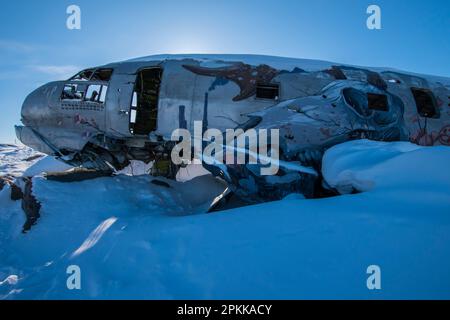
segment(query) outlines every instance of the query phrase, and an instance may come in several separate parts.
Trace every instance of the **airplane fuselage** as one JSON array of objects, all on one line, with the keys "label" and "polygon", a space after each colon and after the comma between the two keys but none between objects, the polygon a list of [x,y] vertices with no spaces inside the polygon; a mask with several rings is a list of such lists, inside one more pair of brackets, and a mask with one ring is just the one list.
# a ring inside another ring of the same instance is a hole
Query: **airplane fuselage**
[{"label": "airplane fuselage", "polygon": [[[204,129],[213,128],[223,131],[244,125],[250,120],[249,115],[256,114],[262,121],[262,127],[283,127],[286,151],[290,158],[306,149],[324,149],[338,142],[357,137],[366,137],[383,140],[388,132],[387,140],[408,140],[421,145],[450,145],[450,78],[417,75],[388,69],[355,67],[322,61],[247,55],[167,55],[136,59],[84,70],[68,80],[48,83],[31,93],[25,100],[22,110],[23,126],[15,128],[19,139],[25,144],[45,153],[54,155],[71,164],[101,169],[111,168],[120,169],[133,159],[147,161],[166,159],[174,143],[170,138],[174,130],[181,128],[193,132],[195,121],[202,121]],[[308,103],[319,111],[317,122],[303,126],[297,118],[293,129],[288,120],[294,110],[309,118],[302,108]],[[283,104],[291,104],[285,118],[275,119],[283,114]],[[343,131],[344,122],[352,128]],[[372,134],[379,131],[385,136]],[[281,112],[274,112],[278,106]]]}]

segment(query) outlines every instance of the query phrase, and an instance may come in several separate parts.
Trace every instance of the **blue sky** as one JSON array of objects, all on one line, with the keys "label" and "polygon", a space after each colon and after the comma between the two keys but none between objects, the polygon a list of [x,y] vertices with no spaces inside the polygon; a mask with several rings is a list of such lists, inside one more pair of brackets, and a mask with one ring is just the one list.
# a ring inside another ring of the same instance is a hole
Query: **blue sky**
[{"label": "blue sky", "polygon": [[[115,1],[97,0],[93,1],[75,0],[31,1],[15,0],[2,3],[0,14],[0,117],[0,142],[15,142],[13,125],[20,123],[20,107],[27,94],[42,84],[54,80],[64,79],[83,68],[135,57],[161,53],[249,53],[320,59],[366,66],[388,66],[415,72],[450,76],[450,0],[382,0],[314,0],[214,0],[141,0]],[[382,12],[382,30],[371,31],[366,28],[366,8],[371,4],[380,5]],[[80,5],[82,13],[82,30],[68,30],[66,26],[66,7],[72,4]]]}]

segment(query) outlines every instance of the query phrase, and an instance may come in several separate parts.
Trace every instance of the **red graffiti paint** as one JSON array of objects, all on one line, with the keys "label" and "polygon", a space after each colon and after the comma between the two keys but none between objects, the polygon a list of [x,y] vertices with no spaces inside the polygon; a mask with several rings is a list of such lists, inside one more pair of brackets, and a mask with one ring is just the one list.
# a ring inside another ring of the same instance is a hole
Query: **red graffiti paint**
[{"label": "red graffiti paint", "polygon": [[450,146],[450,125],[446,125],[438,132],[434,131],[430,133],[425,129],[420,129],[414,134],[410,138],[410,142],[423,146],[434,146],[438,142],[443,145]]},{"label": "red graffiti paint", "polygon": [[450,125],[445,125],[441,130],[439,134],[439,142],[443,145],[450,146]]}]

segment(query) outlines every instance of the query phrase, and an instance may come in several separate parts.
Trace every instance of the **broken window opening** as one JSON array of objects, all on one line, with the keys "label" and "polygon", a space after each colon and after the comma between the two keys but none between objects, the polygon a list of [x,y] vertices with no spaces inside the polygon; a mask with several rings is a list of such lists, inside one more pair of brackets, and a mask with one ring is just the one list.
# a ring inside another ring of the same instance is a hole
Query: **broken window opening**
[{"label": "broken window opening", "polygon": [[365,117],[372,115],[374,111],[381,111],[385,112],[389,111],[389,105],[387,96],[384,94],[379,94],[368,92],[368,93],[351,87],[343,89],[342,93],[344,97],[346,103],[359,114]]},{"label": "broken window opening", "polygon": [[107,68],[101,68],[97,69],[87,69],[80,72],[68,80],[73,81],[96,81],[109,82],[113,72],[113,69]]},{"label": "broken window opening", "polygon": [[367,93],[368,103],[368,105],[369,109],[378,111],[382,111],[386,112],[389,111],[387,96],[383,94]]},{"label": "broken window opening", "polygon": [[93,85],[89,85],[85,96],[85,101],[94,102],[103,104],[104,103],[106,98],[106,94],[108,86],[104,85],[99,85],[95,84]]},{"label": "broken window opening", "polygon": [[278,100],[279,96],[279,85],[277,84],[263,83],[265,84],[259,83],[256,87],[256,98],[274,100]]},{"label": "broken window opening", "polygon": [[410,88],[413,95],[419,115],[422,117],[431,118],[439,118],[440,116],[439,110],[437,106],[436,99],[431,90],[420,88]]},{"label": "broken window opening", "polygon": [[89,81],[94,71],[94,69],[87,69],[80,72],[68,80],[73,81]]},{"label": "broken window opening", "polygon": [[61,97],[62,100],[82,100],[84,96],[84,92],[85,86],[81,86],[77,84],[65,84]]},{"label": "broken window opening", "polygon": [[159,99],[159,93],[162,76],[162,68],[151,68],[142,70],[138,73],[131,102],[130,119],[130,132],[136,135],[147,135],[156,130],[157,124],[158,105]]},{"label": "broken window opening", "polygon": [[113,72],[113,69],[97,69],[94,73],[91,78],[91,81],[98,81],[109,82]]}]

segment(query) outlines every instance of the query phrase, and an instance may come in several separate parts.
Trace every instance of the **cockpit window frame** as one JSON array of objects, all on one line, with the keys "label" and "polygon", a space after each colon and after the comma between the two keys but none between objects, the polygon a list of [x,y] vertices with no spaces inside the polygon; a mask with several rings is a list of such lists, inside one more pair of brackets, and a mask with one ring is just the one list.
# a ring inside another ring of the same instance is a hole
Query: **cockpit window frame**
[{"label": "cockpit window frame", "polygon": [[[60,99],[61,103],[68,103],[72,105],[82,105],[87,103],[90,104],[96,104],[103,107],[106,102],[106,96],[110,85],[110,81],[114,72],[114,68],[105,68],[102,67],[98,68],[91,68],[85,69],[79,72],[75,75],[66,81],[65,81],[60,95]],[[81,85],[86,88],[81,98],[77,99],[64,99],[63,97],[65,88],[70,85],[74,85],[78,86]],[[97,85],[102,87],[99,93],[98,91],[99,96],[97,101],[92,101],[86,100],[86,96],[87,92],[92,85]],[[96,72],[101,70],[109,71],[110,73],[108,80],[96,79],[92,79]],[[81,80],[75,78],[80,75],[87,72],[91,72],[89,79]],[[100,101],[100,99],[104,99],[104,102]],[[103,94],[103,89],[105,91]]]},{"label": "cockpit window frame", "polygon": [[71,99],[72,98],[63,98],[65,92],[66,92],[65,88],[71,86],[72,88],[75,87],[77,88],[76,90],[78,90],[78,87],[80,84],[80,83],[68,81],[64,83],[60,96],[60,101],[62,102],[66,101],[68,102],[69,101],[73,103],[77,102],[81,102],[84,101],[85,96],[88,86],[88,85],[85,86],[86,90],[84,91],[73,91],[76,92],[81,92],[81,96],[80,97]]},{"label": "cockpit window frame", "polygon": [[[106,68],[100,67],[102,68],[91,68],[85,69],[79,72],[67,80],[67,82],[92,82],[90,81],[99,82],[105,82],[109,83],[111,79],[114,72],[114,68]],[[110,71],[110,75],[108,80],[101,80],[93,79],[93,77],[97,72],[102,70],[106,70]],[[87,72],[91,72],[90,77],[85,80],[81,80],[75,78],[80,75]]]},{"label": "cockpit window frame", "polygon": [[[103,106],[106,101],[106,95],[108,91],[109,87],[105,84],[97,83],[91,82],[93,83],[89,83],[86,87],[86,91],[84,92],[83,99],[82,101],[90,103],[95,103]],[[98,93],[97,94],[94,100],[92,97],[88,97],[88,95],[90,88],[96,86],[97,86],[99,90],[94,90]]]},{"label": "cockpit window frame", "polygon": [[[94,82],[105,82],[109,83],[114,72],[114,69],[112,68],[97,68],[92,74],[89,80],[89,81]],[[93,79],[94,75],[98,72],[100,72],[101,71],[105,71],[110,73],[109,76],[107,80],[99,79]]]},{"label": "cockpit window frame", "polygon": [[[94,74],[95,70],[94,68],[88,68],[90,69],[85,69],[79,72],[67,80],[67,82],[72,81],[81,82],[85,82],[89,81],[93,74]],[[89,71],[90,71],[91,73],[89,77],[85,80],[77,79],[78,76],[83,74]]]}]

